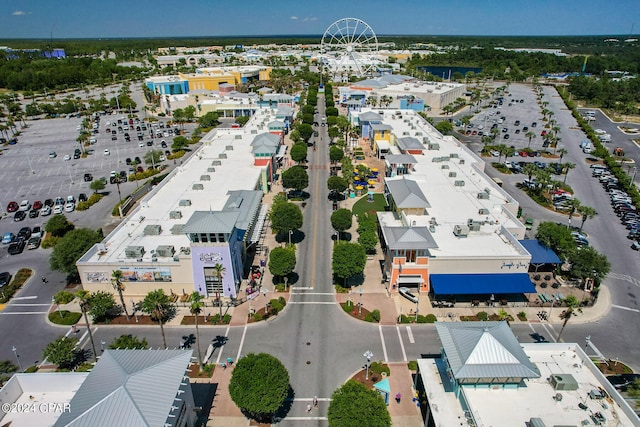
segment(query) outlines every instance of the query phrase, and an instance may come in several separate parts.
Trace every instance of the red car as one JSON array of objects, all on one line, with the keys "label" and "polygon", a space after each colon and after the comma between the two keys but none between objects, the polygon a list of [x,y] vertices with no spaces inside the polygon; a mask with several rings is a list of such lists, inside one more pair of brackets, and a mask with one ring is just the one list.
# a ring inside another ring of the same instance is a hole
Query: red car
[{"label": "red car", "polygon": [[19,207],[18,203],[14,201],[11,201],[7,206],[7,211],[8,213],[12,213],[18,211]]},{"label": "red car", "polygon": [[32,210],[39,210],[43,207],[43,203],[40,201],[36,201],[33,203]]},{"label": "red car", "polygon": [[541,136],[545,136],[547,134],[546,130],[544,130],[541,132]]}]

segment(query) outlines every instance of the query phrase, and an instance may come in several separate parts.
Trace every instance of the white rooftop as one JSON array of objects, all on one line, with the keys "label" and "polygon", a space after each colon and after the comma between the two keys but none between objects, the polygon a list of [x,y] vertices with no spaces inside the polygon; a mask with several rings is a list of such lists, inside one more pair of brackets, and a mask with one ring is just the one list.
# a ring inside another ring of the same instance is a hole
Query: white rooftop
[{"label": "white rooftop", "polygon": [[[373,110],[383,116],[382,122],[391,126],[396,138],[413,137],[426,144],[422,155],[414,154],[416,162],[409,174],[387,178],[386,181],[406,179],[415,181],[430,205],[426,215],[408,215],[404,218],[396,219],[393,212],[379,212],[378,217],[382,226],[436,226],[431,233],[438,247],[428,251],[435,257],[479,256],[522,256],[528,259],[530,255],[516,240],[524,238],[524,225],[515,217],[519,203],[484,173],[484,161],[453,137],[442,135],[412,110],[397,110],[363,109],[362,113]],[[455,237],[454,226],[466,226],[470,218],[480,224],[480,231],[471,231],[466,238]]]},{"label": "white rooftop", "polygon": [[[454,393],[444,391],[440,374],[436,364],[436,359],[419,359],[418,363],[430,404],[434,412],[436,426],[448,427],[452,426],[467,425],[467,417],[473,417],[477,426],[507,427],[527,425],[531,418],[540,418],[546,426],[570,426],[595,425],[590,416],[598,412],[606,419],[605,426],[640,426],[640,419],[634,414],[633,410],[590,361],[588,357],[576,343],[536,343],[521,345],[531,362],[536,365],[541,374],[540,378],[526,379],[526,387],[512,388],[475,388],[468,386],[462,388],[462,397],[468,404],[470,413],[464,411]],[[547,378],[559,374],[570,374],[578,385],[578,390],[556,390]],[[593,399],[588,394],[593,390],[604,390],[611,398]],[[587,409],[580,409],[579,404],[586,405]],[[553,398],[558,394],[562,396],[561,400]]]},{"label": "white rooftop", "polygon": [[445,93],[455,88],[458,88],[465,85],[460,83],[450,82],[413,81],[409,82],[396,84],[391,84],[384,88],[377,90],[382,93],[402,93],[408,95],[413,95],[424,98],[426,94],[440,94]]},{"label": "white rooftop", "polygon": [[[151,262],[151,250],[163,245],[174,246],[177,256],[181,247],[188,247],[190,243],[186,235],[179,232],[179,228],[186,223],[195,211],[221,211],[228,198],[228,193],[233,190],[255,190],[263,167],[254,167],[251,143],[256,136],[269,131],[265,124],[275,120],[275,109],[257,109],[253,118],[241,129],[214,129],[203,138],[202,146],[183,164],[179,166],[159,185],[140,201],[138,205],[117,228],[104,239],[103,243],[106,250],[91,250],[80,259],[79,263],[126,261],[125,250],[128,246],[143,246],[146,252],[143,261]],[[150,225],[159,225],[162,232],[158,235],[144,235],[144,228]],[[158,262],[172,262],[171,258],[160,258]],[[172,218],[169,213],[180,211],[179,218],[174,213]],[[176,231],[172,233],[174,226]]]}]

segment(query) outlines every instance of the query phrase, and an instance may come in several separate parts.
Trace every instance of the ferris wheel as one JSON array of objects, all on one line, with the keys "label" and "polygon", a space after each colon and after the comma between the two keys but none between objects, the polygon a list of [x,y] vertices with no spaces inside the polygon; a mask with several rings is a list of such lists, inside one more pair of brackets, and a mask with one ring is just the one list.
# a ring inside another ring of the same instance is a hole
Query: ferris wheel
[{"label": "ferris wheel", "polygon": [[334,74],[342,72],[351,72],[360,76],[369,75],[377,61],[375,57],[378,50],[378,42],[376,34],[366,22],[356,18],[343,18],[331,24],[324,33],[321,43],[321,53],[323,62],[329,66]]}]

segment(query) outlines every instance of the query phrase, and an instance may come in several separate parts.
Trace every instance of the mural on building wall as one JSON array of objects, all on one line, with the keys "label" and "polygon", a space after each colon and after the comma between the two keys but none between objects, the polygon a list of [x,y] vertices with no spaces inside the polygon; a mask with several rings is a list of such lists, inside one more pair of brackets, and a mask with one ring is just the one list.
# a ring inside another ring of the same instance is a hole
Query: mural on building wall
[{"label": "mural on building wall", "polygon": [[[122,282],[172,282],[172,277],[171,272],[169,268],[155,267],[136,267],[124,266],[120,269],[122,272]],[[110,282],[110,276],[103,272],[87,272],[86,277],[88,282]]]},{"label": "mural on building wall", "polygon": [[236,287],[234,281],[234,270],[231,259],[230,248],[226,246],[192,246],[191,251],[194,285],[195,290],[206,293],[205,268],[209,269],[217,264],[221,264],[224,268],[225,273],[222,277],[222,283],[223,295],[226,297],[236,297]]}]

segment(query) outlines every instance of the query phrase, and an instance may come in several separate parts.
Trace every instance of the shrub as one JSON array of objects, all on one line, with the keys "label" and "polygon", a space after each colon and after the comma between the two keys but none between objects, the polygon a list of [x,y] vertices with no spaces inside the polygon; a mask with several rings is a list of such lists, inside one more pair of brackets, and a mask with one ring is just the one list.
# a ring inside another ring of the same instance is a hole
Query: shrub
[{"label": "shrub", "polygon": [[431,314],[429,314],[425,316],[426,320],[426,323],[434,323],[438,320],[437,319],[435,315],[430,313]]},{"label": "shrub", "polygon": [[57,244],[60,239],[60,237],[48,236],[42,241],[41,246],[44,249],[52,248],[53,247]]},{"label": "shrub", "polygon": [[264,317],[261,313],[255,313],[253,316],[253,320],[257,322],[260,321],[262,321]]},{"label": "shrub", "polygon": [[400,323],[411,323],[416,319],[412,316],[409,316],[402,314],[400,317]]},{"label": "shrub", "polygon": [[78,366],[75,370],[75,372],[87,372],[91,371],[94,365],[91,363],[85,362]]},{"label": "shrub", "polygon": [[38,371],[38,366],[34,365],[29,367],[23,372],[28,373],[34,373]]},{"label": "shrub", "polygon": [[71,312],[67,310],[61,310],[59,311],[57,310],[49,313],[48,317],[49,321],[55,324],[64,325],[72,325],[76,324],[79,320],[81,318],[82,314],[78,312]]},{"label": "shrub", "polygon": [[179,150],[167,156],[167,160],[174,160],[183,157],[186,153],[184,150]]},{"label": "shrub", "polygon": [[380,311],[376,309],[366,315],[364,320],[368,322],[374,322],[378,323],[380,320]]},{"label": "shrub", "polygon": [[409,361],[407,365],[408,365],[408,369],[412,371],[417,371],[417,369],[418,365],[416,360],[411,360],[413,361]]},{"label": "shrub", "polygon": [[276,284],[275,287],[276,292],[284,292],[286,289],[286,285],[282,283],[278,283],[280,284]]},{"label": "shrub", "polygon": [[208,364],[203,367],[203,370],[207,376],[211,377],[215,366],[214,364]]},{"label": "shrub", "polygon": [[32,270],[25,268],[21,268],[16,274],[10,284],[5,286],[3,290],[2,294],[0,294],[0,303],[6,303],[21,287],[32,274]]},{"label": "shrub", "polygon": [[521,321],[526,321],[527,317],[526,313],[523,311],[522,311],[518,313],[517,316]]},{"label": "shrub", "polygon": [[349,289],[347,288],[343,288],[343,287],[339,285],[336,285],[334,286],[336,293],[348,293]]},{"label": "shrub", "polygon": [[231,315],[227,314],[225,314],[222,318],[222,323],[225,324],[229,324],[231,320]]},{"label": "shrub", "polygon": [[157,174],[160,172],[158,169],[147,169],[142,172],[138,172],[134,174],[129,175],[128,180],[129,181],[135,181],[145,179]]},{"label": "shrub", "polygon": [[100,201],[104,196],[104,194],[100,193],[94,193],[89,197],[87,201],[81,202],[79,202],[76,206],[76,210],[82,211],[88,209],[93,205]]},{"label": "shrub", "polygon": [[422,315],[419,314],[417,317],[417,323],[427,323],[427,320],[426,316]]},{"label": "shrub", "polygon": [[353,303],[346,302],[340,304],[343,309],[346,313],[350,313],[354,311],[353,310],[355,306]]},{"label": "shrub", "polygon": [[487,312],[481,311],[482,312],[478,312],[476,316],[478,319],[479,320],[483,321],[487,321],[489,316]]},{"label": "shrub", "polygon": [[370,364],[370,368],[369,368],[372,373],[379,374],[379,375],[383,373],[384,371],[388,377],[390,374],[390,368],[385,364],[381,362],[373,362]]}]

